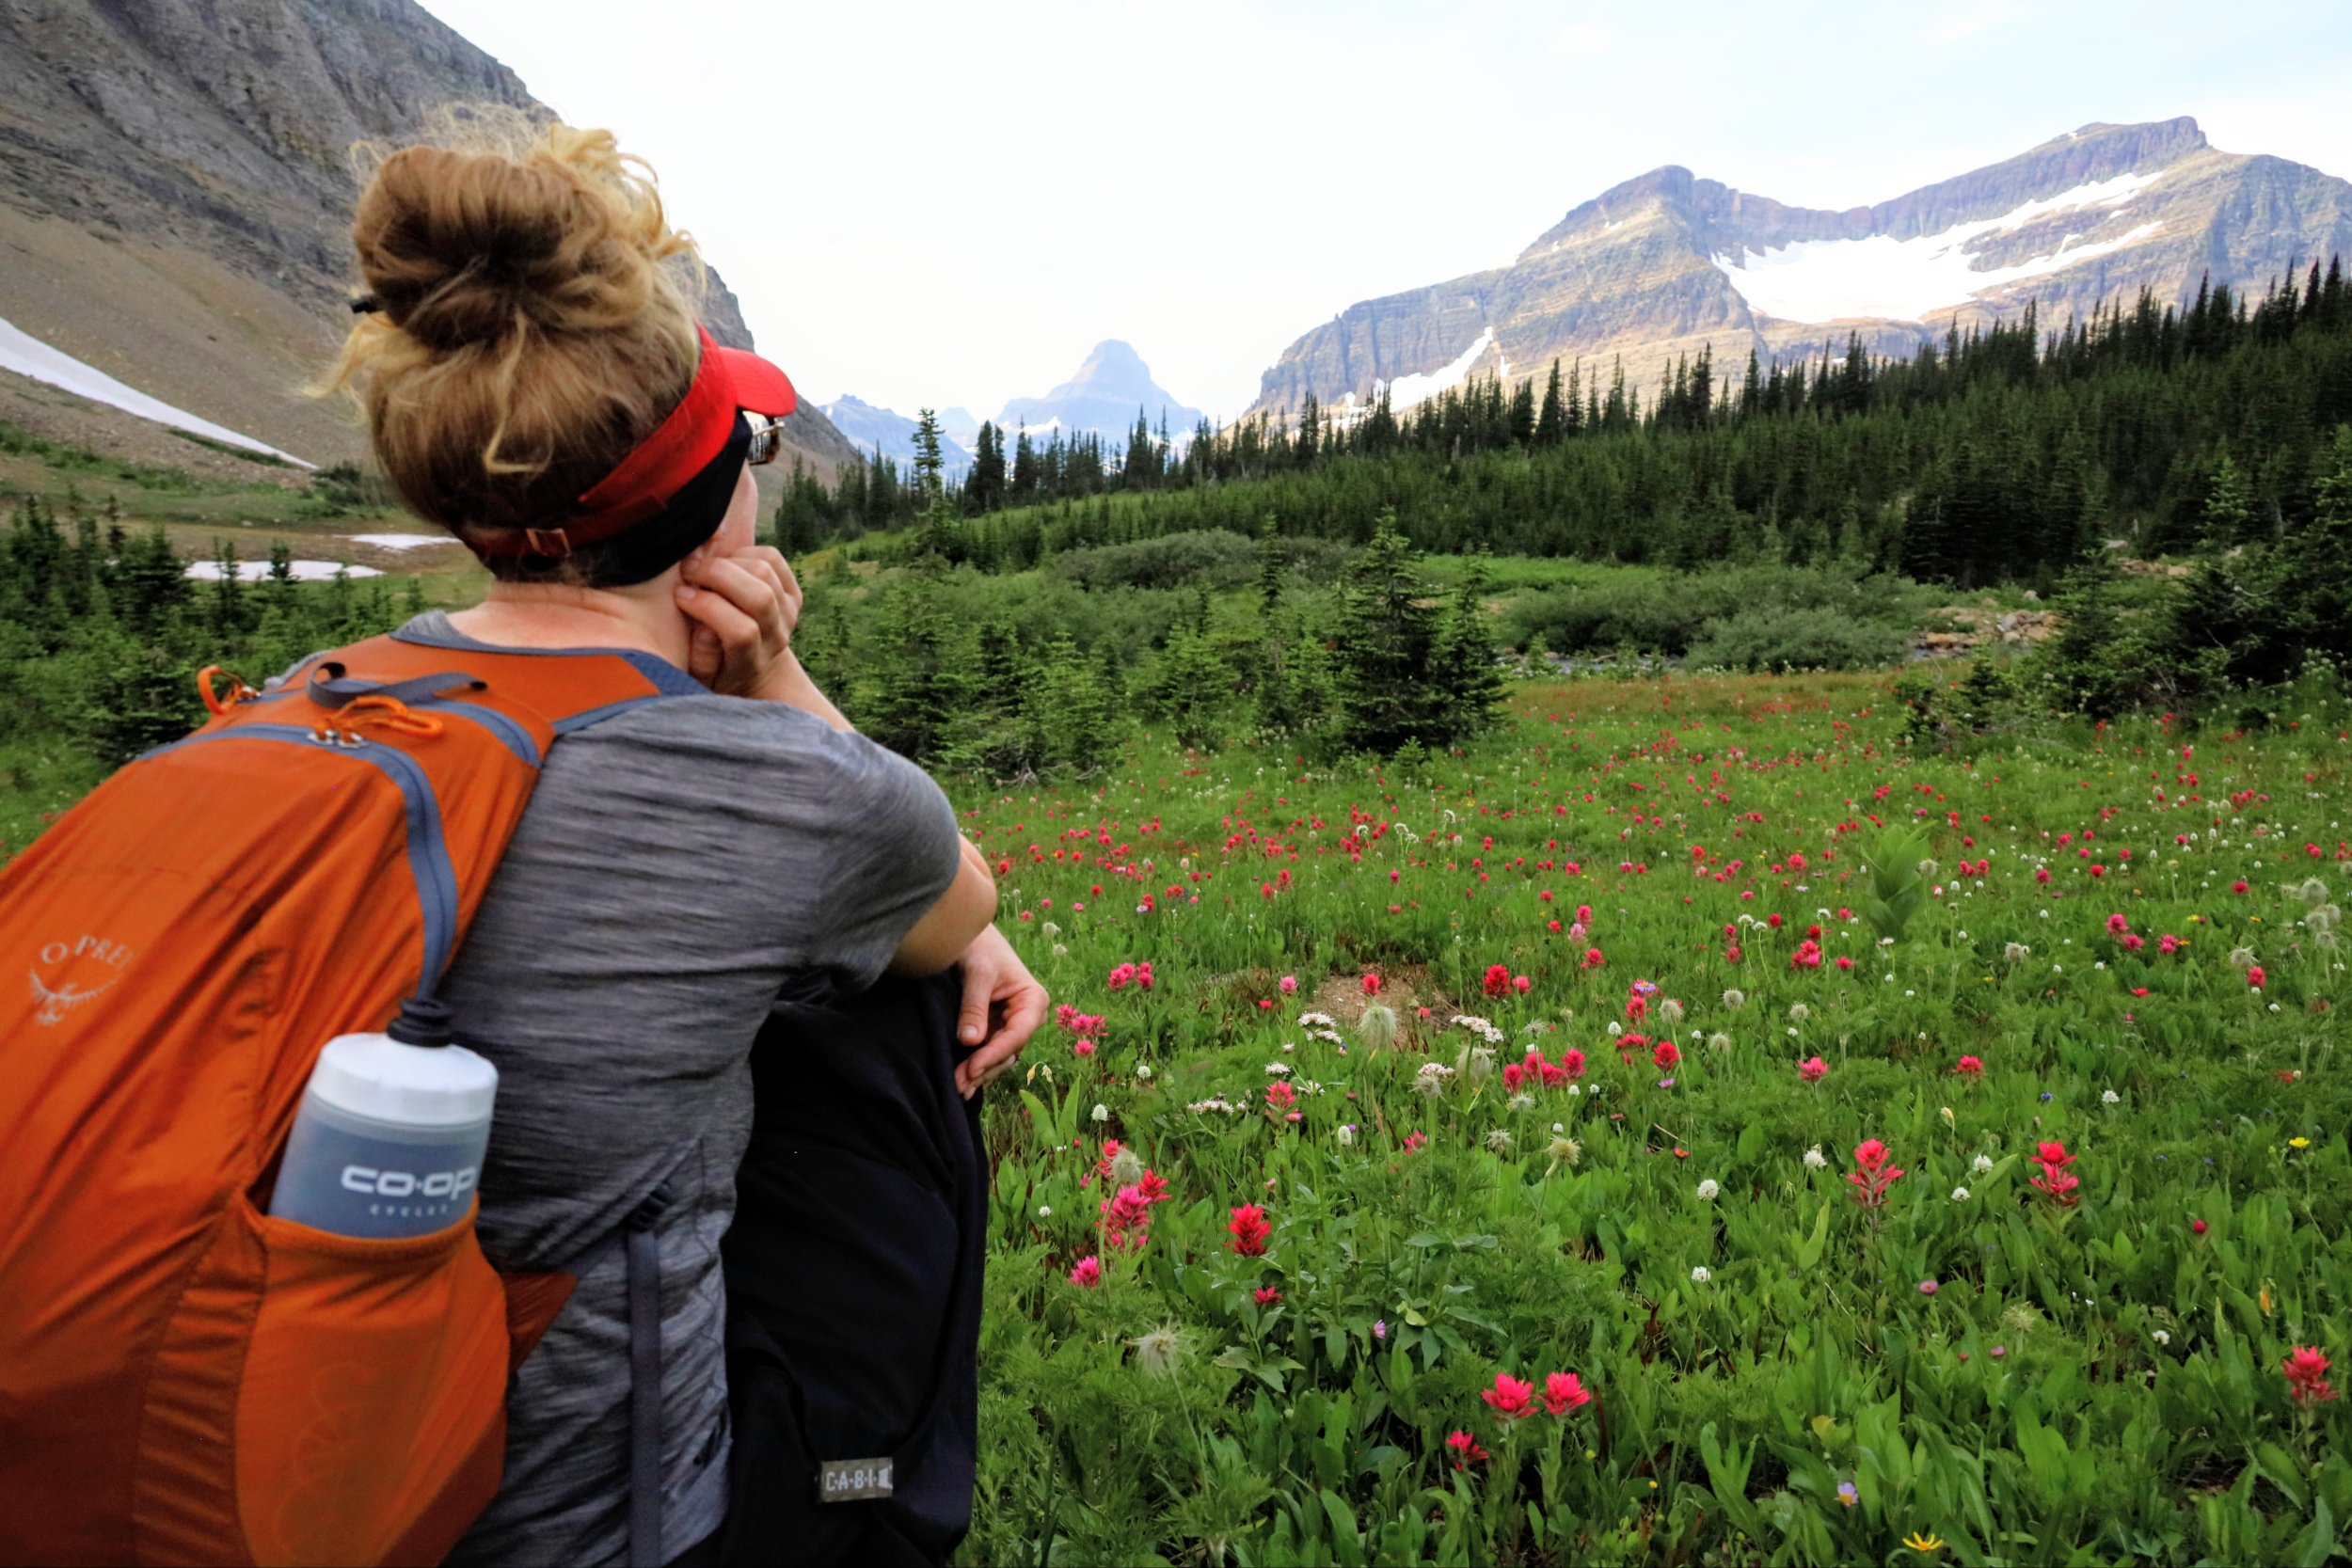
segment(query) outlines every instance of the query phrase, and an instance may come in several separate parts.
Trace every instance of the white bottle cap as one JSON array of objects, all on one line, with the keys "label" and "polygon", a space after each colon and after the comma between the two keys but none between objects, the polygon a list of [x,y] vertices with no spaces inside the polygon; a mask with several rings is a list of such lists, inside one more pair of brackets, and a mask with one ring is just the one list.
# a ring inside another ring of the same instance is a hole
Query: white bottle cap
[{"label": "white bottle cap", "polygon": [[460,1046],[421,1047],[405,1044],[380,1033],[339,1036],[324,1047],[309,1084],[309,1092],[340,1110],[378,1120],[420,1127],[466,1127],[489,1119],[499,1079],[496,1069],[483,1057]]}]

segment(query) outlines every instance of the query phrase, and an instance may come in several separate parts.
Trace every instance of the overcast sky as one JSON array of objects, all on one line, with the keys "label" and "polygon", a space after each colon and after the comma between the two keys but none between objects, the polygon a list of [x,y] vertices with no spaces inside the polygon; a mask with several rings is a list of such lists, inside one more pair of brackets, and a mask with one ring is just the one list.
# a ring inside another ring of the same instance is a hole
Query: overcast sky
[{"label": "overcast sky", "polygon": [[1098,339],[1129,340],[1170,393],[1224,420],[1238,416],[1286,343],[1355,302],[1504,262],[1573,205],[1664,163],[1788,203],[1836,209],[1872,202],[2008,156],[2079,125],[2195,116],[2220,149],[2277,154],[2352,178],[2352,2],[2277,0],[2236,9],[2194,0],[1690,0],[1657,6],[1525,0],[1166,0],[1159,4],[650,0],[421,0],[572,121],[608,125],[657,166],[673,211],[739,296],[761,347],[817,402],[849,392],[898,410],[962,404],[980,418],[1066,379]]}]

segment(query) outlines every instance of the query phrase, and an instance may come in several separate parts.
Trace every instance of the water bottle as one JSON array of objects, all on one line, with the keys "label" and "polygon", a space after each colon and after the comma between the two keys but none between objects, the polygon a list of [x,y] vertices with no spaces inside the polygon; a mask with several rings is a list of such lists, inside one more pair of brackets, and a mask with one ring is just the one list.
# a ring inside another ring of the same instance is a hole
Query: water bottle
[{"label": "water bottle", "polygon": [[469,1212],[485,1154],[498,1075],[490,1062],[450,1040],[447,1010],[436,1003],[411,1000],[384,1033],[338,1036],[322,1049],[293,1128],[269,1211],[271,1215],[346,1237],[379,1239],[412,1237],[443,1229]]}]

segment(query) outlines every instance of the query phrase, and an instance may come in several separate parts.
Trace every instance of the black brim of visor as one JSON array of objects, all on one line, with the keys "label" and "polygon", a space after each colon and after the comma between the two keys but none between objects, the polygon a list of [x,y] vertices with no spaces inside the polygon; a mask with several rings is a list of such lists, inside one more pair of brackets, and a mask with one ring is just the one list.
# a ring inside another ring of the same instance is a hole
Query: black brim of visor
[{"label": "black brim of visor", "polygon": [[[714,535],[725,518],[749,453],[753,434],[750,422],[739,411],[730,436],[716,456],[680,488],[660,513],[612,539],[575,553],[569,561],[586,571],[592,586],[624,586],[652,580]],[[525,571],[550,572],[563,564],[557,558],[525,557]]]}]

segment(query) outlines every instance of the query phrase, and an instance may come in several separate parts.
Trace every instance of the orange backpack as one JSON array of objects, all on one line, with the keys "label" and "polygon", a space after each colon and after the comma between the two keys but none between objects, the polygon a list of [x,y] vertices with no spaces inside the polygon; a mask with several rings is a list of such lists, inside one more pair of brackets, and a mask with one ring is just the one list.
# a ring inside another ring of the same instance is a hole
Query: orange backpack
[{"label": "orange backpack", "polygon": [[383,1028],[407,996],[429,997],[465,932],[556,737],[676,688],[675,675],[643,655],[487,653],[430,647],[384,637],[310,659],[276,691],[218,697],[206,674],[207,724],[119,770],[0,874],[0,953],[30,976],[0,990],[0,1562],[431,1563],[442,1557],[495,1494],[502,1468],[506,1383],[573,1288],[568,1272],[501,1278],[466,1219],[428,1237],[383,1241],[332,1236],[265,1213],[277,1164],[318,1051],[336,1034]]}]

